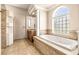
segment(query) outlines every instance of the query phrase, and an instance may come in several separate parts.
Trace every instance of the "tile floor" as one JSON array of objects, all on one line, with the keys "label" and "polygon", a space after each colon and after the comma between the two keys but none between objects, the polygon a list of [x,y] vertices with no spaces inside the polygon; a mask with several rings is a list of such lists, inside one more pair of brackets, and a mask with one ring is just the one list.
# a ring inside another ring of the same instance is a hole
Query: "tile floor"
[{"label": "tile floor", "polygon": [[14,41],[14,44],[13,45],[6,48],[7,49],[2,49],[2,55],[41,55],[41,54],[33,45],[28,39],[24,40],[26,39],[21,39]]}]

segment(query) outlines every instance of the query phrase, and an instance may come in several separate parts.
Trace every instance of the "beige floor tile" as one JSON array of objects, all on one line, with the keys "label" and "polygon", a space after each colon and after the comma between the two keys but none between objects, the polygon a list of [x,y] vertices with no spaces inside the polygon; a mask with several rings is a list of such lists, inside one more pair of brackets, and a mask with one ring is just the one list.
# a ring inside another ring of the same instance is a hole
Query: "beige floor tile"
[{"label": "beige floor tile", "polygon": [[23,39],[19,39],[19,40],[14,41],[14,44],[10,46],[5,49],[2,49],[2,55],[40,55],[41,54],[33,45],[27,38],[27,40]]}]

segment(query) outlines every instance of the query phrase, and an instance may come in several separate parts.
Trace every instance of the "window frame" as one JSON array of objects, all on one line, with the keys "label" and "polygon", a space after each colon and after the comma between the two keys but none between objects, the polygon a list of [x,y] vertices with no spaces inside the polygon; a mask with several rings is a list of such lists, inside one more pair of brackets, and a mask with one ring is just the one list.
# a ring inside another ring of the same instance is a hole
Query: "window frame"
[{"label": "window frame", "polygon": [[[55,16],[56,11],[58,11],[59,9],[65,7],[65,6],[61,6],[56,9],[55,12],[53,13],[53,19],[52,19],[52,28],[53,30],[51,31],[57,34],[65,34],[65,35],[69,33],[69,26],[70,24],[69,23],[70,22],[69,19],[70,19],[70,14],[69,14],[70,12],[66,14],[59,15]],[[58,23],[58,26],[61,26],[59,28],[58,27],[54,27],[57,26],[56,24],[55,18],[57,18],[56,20],[58,21],[59,23]],[[65,20],[64,17],[66,17]],[[59,20],[58,18],[60,18]],[[53,29],[53,27],[55,28]],[[57,30],[56,28],[58,28]],[[60,24],[61,23],[61,25]],[[65,23],[67,23],[65,24]],[[65,29],[65,28],[67,28]],[[58,30],[60,30],[58,31]],[[65,32],[65,31],[67,31]],[[62,18],[63,18],[63,19]],[[58,19],[58,20],[57,19]],[[60,20],[61,19],[61,20]],[[64,20],[63,19],[64,19]],[[54,22],[54,23],[53,23]],[[60,29],[59,28],[60,28]],[[60,31],[60,32],[59,32]],[[58,32],[59,32],[59,33]]]}]

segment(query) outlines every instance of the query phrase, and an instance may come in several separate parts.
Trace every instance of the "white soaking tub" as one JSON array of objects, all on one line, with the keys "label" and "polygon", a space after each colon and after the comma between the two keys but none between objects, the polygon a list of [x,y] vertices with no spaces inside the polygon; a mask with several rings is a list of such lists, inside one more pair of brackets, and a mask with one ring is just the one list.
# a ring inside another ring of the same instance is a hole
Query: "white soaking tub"
[{"label": "white soaking tub", "polygon": [[57,36],[51,35],[41,35],[37,37],[41,38],[38,40],[42,40],[40,41],[45,42],[51,46],[52,46],[57,49],[61,51],[66,54],[78,54],[78,42],[74,40],[69,39]]},{"label": "white soaking tub", "polygon": [[57,36],[49,35],[40,35],[40,37],[48,41],[50,41],[50,42],[60,46],[65,48],[69,50],[73,50],[77,48],[78,46],[78,45],[77,41],[65,38]]}]

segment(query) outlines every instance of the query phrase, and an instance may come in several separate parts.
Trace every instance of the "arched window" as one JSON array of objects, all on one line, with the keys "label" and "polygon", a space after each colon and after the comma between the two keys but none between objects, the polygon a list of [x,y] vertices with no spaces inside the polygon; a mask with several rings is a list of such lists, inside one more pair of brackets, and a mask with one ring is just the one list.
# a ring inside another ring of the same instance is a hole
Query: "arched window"
[{"label": "arched window", "polygon": [[54,11],[53,16],[53,20],[54,24],[53,22],[54,31],[55,33],[60,34],[65,34],[69,33],[69,9],[67,7],[61,6],[59,7]]}]

